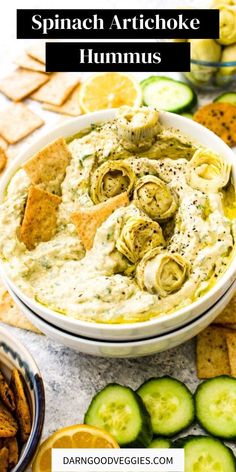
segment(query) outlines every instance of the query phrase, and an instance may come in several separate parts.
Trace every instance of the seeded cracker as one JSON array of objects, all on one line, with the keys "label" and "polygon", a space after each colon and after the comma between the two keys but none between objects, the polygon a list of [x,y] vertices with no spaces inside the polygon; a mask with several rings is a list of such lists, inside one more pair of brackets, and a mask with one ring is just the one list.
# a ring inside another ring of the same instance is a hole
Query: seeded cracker
[{"label": "seeded cracker", "polygon": [[8,471],[9,463],[9,452],[7,448],[6,447],[2,447],[4,448],[0,449],[0,471],[2,472],[6,472]]},{"label": "seeded cracker", "polygon": [[0,80],[0,91],[13,101],[18,101],[22,100],[28,96],[37,89],[44,84],[49,80],[49,76],[42,73],[19,68],[6,77]]},{"label": "seeded cracker", "polygon": [[66,169],[70,162],[71,158],[71,154],[64,138],[59,138],[43,148],[24,164],[23,168],[31,180],[32,184],[39,185],[37,184],[42,184],[45,189],[57,194],[60,193],[60,186],[65,177]]},{"label": "seeded cracker", "polygon": [[24,443],[27,441],[30,434],[32,425],[30,411],[28,402],[25,394],[24,387],[21,375],[17,369],[13,369],[11,379],[10,385],[13,391],[15,396],[16,406],[16,414],[19,426],[19,430],[22,443]]},{"label": "seeded cracker", "polygon": [[1,371],[0,372],[0,398],[2,401],[10,411],[14,411],[15,410],[15,406],[14,395]]},{"label": "seeded cracker", "polygon": [[43,108],[50,111],[71,116],[78,116],[82,114],[82,111],[79,104],[79,93],[80,85],[77,85],[73,91],[63,104],[60,106],[53,105],[45,103],[43,104]]},{"label": "seeded cracker", "polygon": [[26,54],[21,54],[23,55],[18,56],[14,61],[17,65],[25,69],[27,69],[33,71],[41,72],[45,72],[45,65],[42,63]]},{"label": "seeded cracker", "polygon": [[216,134],[231,147],[236,144],[236,106],[228,103],[211,103],[204,106],[197,110],[197,111],[194,115],[194,119],[199,123],[203,125],[212,131]]},{"label": "seeded cracker", "polygon": [[227,345],[226,340],[226,334],[230,333],[231,331],[222,327],[210,326],[207,328],[197,336],[197,373],[199,378],[202,379],[212,378],[213,377],[223,375],[231,375]]},{"label": "seeded cracker", "polygon": [[26,245],[27,249],[32,250],[38,243],[49,240],[54,236],[56,229],[57,213],[58,207],[61,201],[61,198],[37,187],[32,186],[29,190],[23,221],[19,233],[21,241]]},{"label": "seeded cracker", "polygon": [[43,125],[45,122],[27,107],[20,103],[16,104],[12,104],[4,110],[0,112],[0,134],[8,143],[13,144],[19,141],[30,134],[35,130]]},{"label": "seeded cracker", "polygon": [[228,349],[229,360],[231,371],[231,375],[234,377],[236,377],[236,332],[231,332],[233,333],[228,333],[226,336],[227,347]]},{"label": "seeded cracker", "polygon": [[79,75],[74,73],[62,73],[58,72],[51,75],[50,81],[42,87],[37,91],[31,95],[31,98],[38,101],[48,103],[54,105],[62,105],[75,87],[79,82]]},{"label": "seeded cracker", "polygon": [[72,214],[71,218],[76,227],[79,236],[84,245],[85,249],[88,250],[92,248],[95,235],[98,228],[117,208],[125,206],[129,203],[127,193],[123,193],[112,198],[103,203],[94,206],[90,208],[83,208],[79,211]]},{"label": "seeded cracker", "polygon": [[3,404],[0,403],[0,438],[3,438],[12,437],[16,436],[18,429],[17,423],[13,416],[12,415]]},{"label": "seeded cracker", "polygon": [[31,57],[36,60],[44,64],[46,63],[45,49],[45,45],[44,43],[40,43],[36,42],[38,43],[33,44],[29,47],[26,49],[26,53]]}]

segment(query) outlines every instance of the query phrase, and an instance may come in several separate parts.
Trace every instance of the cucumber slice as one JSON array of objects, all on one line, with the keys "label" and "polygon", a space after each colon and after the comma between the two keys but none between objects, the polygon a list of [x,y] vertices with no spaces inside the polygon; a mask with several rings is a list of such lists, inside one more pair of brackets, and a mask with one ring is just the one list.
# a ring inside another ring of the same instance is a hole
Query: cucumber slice
[{"label": "cucumber slice", "polygon": [[150,417],[140,397],[130,388],[115,384],[109,384],[94,397],[85,415],[84,423],[98,427],[107,431],[114,437],[120,446],[127,447],[147,447],[150,443],[153,437]]},{"label": "cucumber slice", "polygon": [[143,95],[143,103],[148,106],[151,106],[158,109],[172,112],[177,113],[182,113],[186,111],[190,110],[194,107],[197,102],[197,96],[194,90],[190,86],[183,82],[174,80],[170,78],[166,77],[152,76],[147,79],[143,80],[140,84],[142,89]]},{"label": "cucumber slice", "polygon": [[205,436],[189,436],[176,441],[173,445],[175,447],[184,447],[185,457],[185,472],[236,472],[235,458],[232,450],[217,439]]},{"label": "cucumber slice", "polygon": [[192,394],[185,385],[176,379],[166,376],[164,377],[151,379],[143,384],[137,391],[137,392],[141,397],[147,409],[150,413],[153,431],[155,435],[168,436],[172,436],[178,433],[190,425],[194,421],[195,413],[194,402]]},{"label": "cucumber slice", "polygon": [[182,116],[189,119],[193,119],[193,114],[189,113],[185,112],[187,113],[181,113],[181,117]]},{"label": "cucumber slice", "polygon": [[151,448],[171,448],[172,443],[171,442],[169,439],[165,438],[156,438],[155,440],[154,438],[148,447]]},{"label": "cucumber slice", "polygon": [[219,102],[228,103],[232,104],[236,106],[236,92],[227,92],[223,93],[215,98],[214,102]]},{"label": "cucumber slice", "polygon": [[196,415],[199,422],[204,429],[211,434],[218,437],[228,439],[236,439],[236,379],[229,376],[220,376],[206,381],[200,384],[197,389],[195,395],[196,411]]}]

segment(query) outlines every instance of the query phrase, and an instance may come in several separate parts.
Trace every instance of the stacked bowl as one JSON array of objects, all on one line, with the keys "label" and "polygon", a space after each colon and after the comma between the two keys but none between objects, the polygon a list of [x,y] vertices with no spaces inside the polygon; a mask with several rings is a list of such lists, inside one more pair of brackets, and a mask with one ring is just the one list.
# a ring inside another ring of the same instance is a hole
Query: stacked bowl
[{"label": "stacked bowl", "polygon": [[[182,343],[193,337],[213,321],[216,316],[221,312],[230,300],[236,288],[236,259],[234,255],[228,268],[211,290],[190,305],[179,310],[174,313],[160,316],[149,321],[123,324],[110,324],[81,321],[59,313],[26,296],[8,276],[5,270],[4,263],[0,265],[1,275],[7,287],[16,303],[31,322],[43,332],[60,343],[88,354],[109,357],[132,357],[143,356],[166,350]],[[20,167],[26,161],[36,152],[55,139],[62,136],[67,137],[73,135],[95,123],[111,120],[115,114],[115,110],[107,110],[86,115],[66,122],[51,131],[26,148],[15,161],[2,180],[0,191],[0,201],[4,198],[5,190],[11,178]],[[235,156],[231,149],[220,139],[214,134],[202,126],[186,118],[171,113],[160,112],[161,123],[166,126],[178,129],[193,140],[223,156],[228,160],[232,167],[232,177],[236,185],[236,165]]]}]

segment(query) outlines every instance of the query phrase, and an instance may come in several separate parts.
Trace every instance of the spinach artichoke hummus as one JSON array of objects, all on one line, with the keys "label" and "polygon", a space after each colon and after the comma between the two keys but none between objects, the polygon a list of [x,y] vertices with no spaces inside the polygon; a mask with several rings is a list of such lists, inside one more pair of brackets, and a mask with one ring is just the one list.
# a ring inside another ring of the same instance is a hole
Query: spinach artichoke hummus
[{"label": "spinach artichoke hummus", "polygon": [[173,312],[190,304],[212,287],[226,269],[231,259],[234,243],[235,193],[232,181],[230,164],[221,156],[191,141],[178,130],[166,128],[160,123],[158,111],[144,107],[133,109],[125,107],[119,109],[114,120],[97,125],[73,137],[57,139],[29,159],[14,175],[8,185],[0,211],[1,230],[0,235],[0,253],[8,275],[24,293],[46,306],[60,313],[77,319],[101,323],[125,323],[142,321]]}]

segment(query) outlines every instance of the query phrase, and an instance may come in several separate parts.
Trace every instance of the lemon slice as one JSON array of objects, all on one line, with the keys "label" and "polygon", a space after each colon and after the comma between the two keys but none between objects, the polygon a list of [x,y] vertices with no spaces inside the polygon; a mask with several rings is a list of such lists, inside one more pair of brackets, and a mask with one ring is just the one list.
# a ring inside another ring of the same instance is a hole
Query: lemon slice
[{"label": "lemon slice", "polygon": [[74,425],[59,430],[42,443],[38,451],[38,453],[33,463],[32,468],[32,472],[51,472],[51,452],[52,448],[119,448],[118,444],[109,433],[95,427],[86,425]]},{"label": "lemon slice", "polygon": [[139,84],[132,76],[122,73],[108,72],[93,75],[84,82],[81,87],[79,97],[80,105],[85,114],[86,113],[92,112],[103,109],[117,108],[123,105],[132,106],[139,106],[142,101],[142,92]]}]

